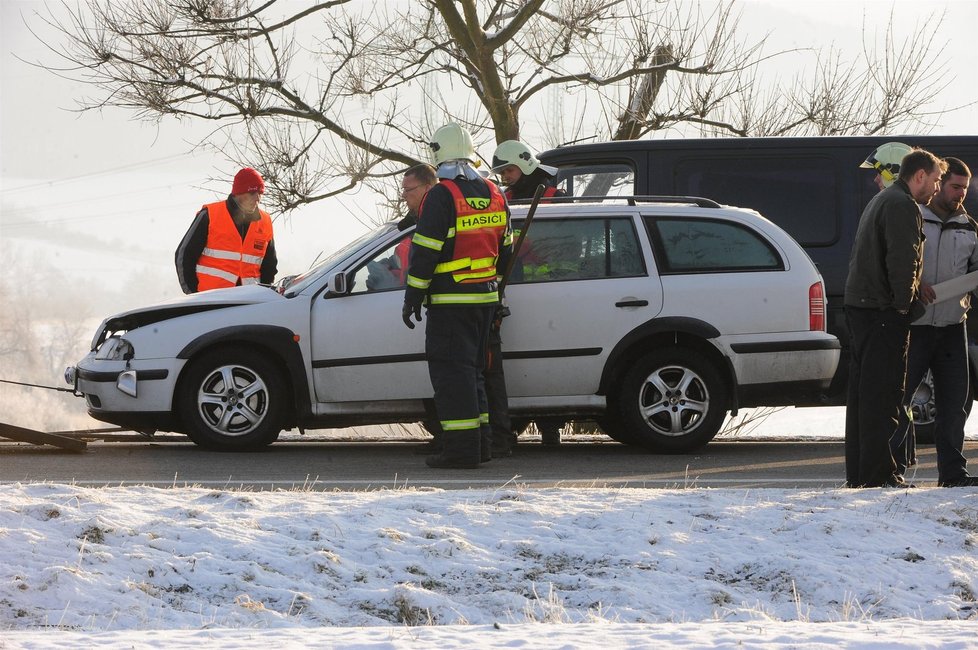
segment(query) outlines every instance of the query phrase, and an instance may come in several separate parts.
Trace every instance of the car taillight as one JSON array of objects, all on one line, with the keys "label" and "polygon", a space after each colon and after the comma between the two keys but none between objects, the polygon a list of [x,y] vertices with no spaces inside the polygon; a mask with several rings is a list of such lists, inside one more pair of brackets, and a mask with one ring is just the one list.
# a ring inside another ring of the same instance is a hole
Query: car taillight
[{"label": "car taillight", "polygon": [[816,282],[809,287],[809,311],[810,331],[825,331],[825,303],[823,286],[821,282]]}]

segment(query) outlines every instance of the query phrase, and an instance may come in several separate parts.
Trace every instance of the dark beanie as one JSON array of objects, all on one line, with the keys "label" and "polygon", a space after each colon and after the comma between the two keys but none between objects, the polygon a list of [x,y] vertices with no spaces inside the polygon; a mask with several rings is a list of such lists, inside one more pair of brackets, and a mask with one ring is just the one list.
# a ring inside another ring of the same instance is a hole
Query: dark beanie
[{"label": "dark beanie", "polygon": [[232,188],[232,195],[239,195],[254,192],[264,193],[265,187],[262,176],[254,168],[243,168],[235,175]]}]

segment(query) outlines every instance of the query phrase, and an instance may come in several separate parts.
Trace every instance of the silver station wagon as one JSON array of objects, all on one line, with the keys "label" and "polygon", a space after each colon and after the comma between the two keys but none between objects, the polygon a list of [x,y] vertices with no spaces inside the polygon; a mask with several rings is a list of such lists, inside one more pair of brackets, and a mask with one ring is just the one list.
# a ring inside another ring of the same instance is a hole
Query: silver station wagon
[{"label": "silver station wagon", "polygon": [[[538,206],[505,291],[512,314],[503,322],[503,350],[511,413],[517,421],[543,418],[594,419],[613,439],[659,451],[679,452],[697,449],[714,438],[728,412],[749,406],[819,405],[839,362],[840,342],[825,331],[825,296],[822,278],[804,250],[781,229],[753,211],[722,206],[705,199],[685,197],[606,197],[593,201],[577,198]],[[66,379],[85,400],[92,417],[139,431],[177,431],[208,448],[229,450],[256,449],[274,442],[284,428],[312,429],[424,420],[430,411],[431,388],[425,363],[423,329],[409,330],[399,321],[405,274],[398,245],[413,234],[390,223],[368,233],[329,256],[310,271],[276,287],[254,285],[205,292],[114,315],[100,325],[86,357],[66,371]],[[527,207],[512,206],[513,225],[520,229]]]}]

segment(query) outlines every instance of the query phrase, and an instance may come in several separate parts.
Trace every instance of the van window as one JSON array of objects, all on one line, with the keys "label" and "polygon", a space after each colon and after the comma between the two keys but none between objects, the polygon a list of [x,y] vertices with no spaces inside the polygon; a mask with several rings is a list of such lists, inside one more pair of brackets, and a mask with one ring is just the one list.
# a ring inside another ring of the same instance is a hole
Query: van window
[{"label": "van window", "polygon": [[569,196],[630,196],[634,194],[635,171],[629,164],[614,164],[579,166],[561,168],[558,177],[558,185],[564,188]]},{"label": "van window", "polygon": [[[616,218],[570,219],[553,219],[534,221],[517,256],[512,276],[512,283],[564,281],[618,277],[645,276],[645,268],[632,220],[627,217]],[[514,221],[514,228],[521,229],[522,221]]]},{"label": "van window", "polygon": [[676,194],[706,197],[724,204],[756,210],[779,225],[804,247],[833,245],[840,238],[841,221],[839,217],[838,198],[840,191],[833,169],[833,161],[827,158],[778,156],[770,158],[752,157],[748,160],[741,158],[700,158],[681,161],[675,167],[675,190]]},{"label": "van window", "polygon": [[673,218],[656,218],[648,217],[646,221],[656,254],[656,260],[661,275],[712,272],[779,270],[785,269],[782,258],[769,243],[755,232],[739,224],[705,219]]}]

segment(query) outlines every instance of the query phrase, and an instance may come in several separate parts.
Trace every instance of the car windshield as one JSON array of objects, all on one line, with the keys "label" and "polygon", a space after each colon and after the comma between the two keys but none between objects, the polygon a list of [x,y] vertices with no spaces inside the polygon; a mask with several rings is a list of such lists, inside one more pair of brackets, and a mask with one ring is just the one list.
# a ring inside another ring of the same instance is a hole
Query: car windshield
[{"label": "car windshield", "polygon": [[289,283],[285,289],[284,295],[288,298],[293,297],[301,292],[324,273],[351,254],[364,247],[374,240],[383,236],[396,228],[396,222],[392,222],[383,225],[362,235],[356,239],[343,246],[312,266],[308,271],[296,276]]}]

